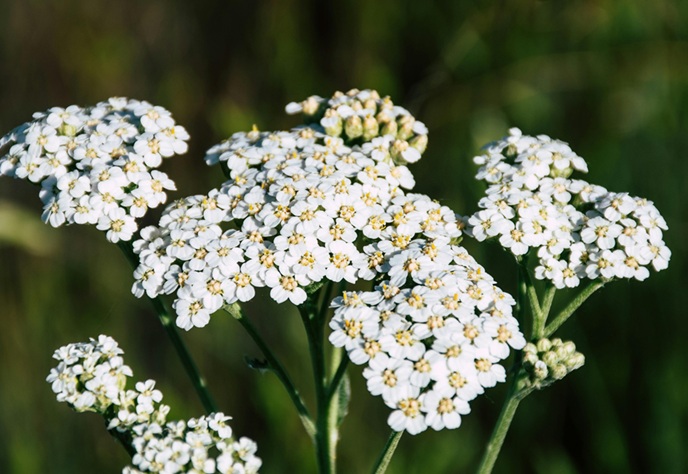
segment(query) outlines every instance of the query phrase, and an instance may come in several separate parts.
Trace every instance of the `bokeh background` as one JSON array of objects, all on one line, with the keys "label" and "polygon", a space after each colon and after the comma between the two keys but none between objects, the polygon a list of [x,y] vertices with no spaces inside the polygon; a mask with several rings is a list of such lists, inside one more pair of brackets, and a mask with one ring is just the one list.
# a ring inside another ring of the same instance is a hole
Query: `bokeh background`
[{"label": "bokeh background", "polygon": [[[626,191],[652,199],[670,224],[666,239],[674,254],[669,269],[643,282],[616,282],[595,295],[562,330],[587,356],[586,367],[522,403],[495,471],[503,473],[680,473],[688,471],[688,372],[686,280],[688,99],[688,2],[665,0],[434,1],[353,0],[345,3],[304,0],[217,1],[0,0],[0,134],[51,106],[88,105],[115,95],[144,99],[165,106],[193,135],[189,154],[166,162],[163,169],[179,183],[177,197],[206,191],[223,180],[218,171],[202,163],[203,150],[233,133],[258,124],[261,129],[280,129],[297,123],[282,112],[286,102],[352,88],[375,88],[411,110],[430,129],[430,145],[422,161],[412,166],[418,189],[465,214],[473,212],[483,187],[473,179],[472,157],[484,143],[503,136],[511,125],[561,138],[589,161],[590,180],[616,191]],[[105,332],[119,340],[138,379],[155,378],[177,418],[201,415],[202,410],[169,343],[146,301],[136,300],[129,292],[132,279],[127,261],[92,227],[52,228],[41,224],[37,190],[26,182],[0,180],[0,473],[117,473],[128,460],[123,450],[107,435],[97,415],[78,415],[56,401],[44,379],[52,365],[51,354],[58,346]],[[314,472],[313,452],[276,377],[247,369],[242,357],[260,355],[235,321],[218,314],[207,328],[184,335],[223,410],[233,415],[235,432],[257,439],[265,473]],[[403,437],[390,473],[469,473],[476,465],[503,400],[503,388],[495,388],[473,403],[473,411],[457,431]],[[343,473],[367,472],[388,436],[385,406],[365,391],[359,368],[350,369],[354,395],[351,411],[343,426],[339,464]],[[308,393],[305,344],[298,316],[275,306],[257,304],[248,309]],[[466,244],[506,290],[514,291],[513,263],[497,246]]]}]

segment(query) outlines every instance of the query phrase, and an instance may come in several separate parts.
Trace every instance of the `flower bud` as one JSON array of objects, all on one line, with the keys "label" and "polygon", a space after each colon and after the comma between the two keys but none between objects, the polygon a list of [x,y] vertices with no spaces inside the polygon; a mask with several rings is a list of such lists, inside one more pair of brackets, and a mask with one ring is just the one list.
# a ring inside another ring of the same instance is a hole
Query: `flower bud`
[{"label": "flower bud", "polygon": [[523,357],[524,364],[531,366],[531,367],[536,365],[536,363],[540,361],[539,360],[537,354],[533,352],[524,352]]},{"label": "flower bud", "polygon": [[548,367],[552,368],[556,366],[560,361],[559,357],[557,356],[556,352],[552,351],[549,351],[544,353],[541,357],[541,359]]},{"label": "flower bud", "polygon": [[550,350],[552,346],[551,340],[544,338],[537,341],[537,348],[538,352],[546,352]]},{"label": "flower bud", "polygon": [[381,135],[388,135],[397,136],[397,125],[396,121],[392,120],[386,121],[380,119],[380,115],[379,113],[377,118],[378,122],[383,124],[381,131]]},{"label": "flower bud", "polygon": [[363,103],[363,108],[366,109],[370,110],[375,111],[377,107],[376,99],[371,96],[366,100]]},{"label": "flower bud", "polygon": [[585,357],[581,352],[577,352],[564,361],[569,371],[575,370],[583,366],[585,362]]},{"label": "flower bud", "polygon": [[571,341],[566,341],[563,346],[564,350],[567,355],[572,355],[576,352],[576,348],[575,344]]},{"label": "flower bud", "polygon": [[558,380],[559,380],[565,377],[568,373],[569,372],[565,364],[560,363],[552,367],[551,374],[553,379]]},{"label": "flower bud", "polygon": [[357,115],[351,115],[346,119],[345,124],[345,134],[351,139],[360,137],[363,133],[363,124],[361,118]]},{"label": "flower bud", "polygon": [[538,360],[535,364],[533,368],[533,375],[536,380],[545,380],[548,376],[549,370],[546,364],[542,361]]},{"label": "flower bud", "polygon": [[428,142],[428,135],[417,135],[410,140],[410,146],[418,150],[421,154],[425,152]]},{"label": "flower bud", "polygon": [[76,126],[71,125],[64,123],[57,130],[60,135],[70,136],[71,137],[75,136],[78,130]]},{"label": "flower bud", "polygon": [[310,116],[316,114],[320,106],[320,102],[318,101],[316,96],[311,96],[305,100],[302,104],[303,109],[303,113]]},{"label": "flower bud", "polygon": [[407,115],[403,115],[397,119],[398,129],[397,138],[401,140],[407,140],[413,136],[413,126],[415,122],[414,116]]},{"label": "flower bud", "polygon": [[537,355],[537,347],[532,342],[528,342],[523,349],[523,352],[526,353],[531,353]]},{"label": "flower bud", "polygon": [[363,121],[363,137],[364,141],[369,141],[377,136],[379,131],[379,125],[377,120],[371,115],[366,115]]},{"label": "flower bud", "polygon": [[328,109],[325,114],[325,115],[321,121],[321,124],[325,130],[325,134],[332,136],[340,136],[342,132],[342,122],[341,117],[338,116],[334,110]]},{"label": "flower bud", "polygon": [[364,107],[362,103],[360,101],[356,100],[350,103],[350,107],[355,111],[359,111],[363,109]]}]

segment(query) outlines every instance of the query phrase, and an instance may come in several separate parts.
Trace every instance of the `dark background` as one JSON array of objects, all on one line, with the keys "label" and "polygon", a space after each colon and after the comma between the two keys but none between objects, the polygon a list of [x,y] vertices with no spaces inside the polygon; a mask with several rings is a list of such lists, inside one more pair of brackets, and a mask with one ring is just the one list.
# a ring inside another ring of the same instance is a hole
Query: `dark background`
[{"label": "dark background", "polygon": [[[375,88],[411,110],[430,129],[430,145],[422,161],[412,166],[418,190],[465,214],[473,212],[482,190],[471,159],[483,143],[503,136],[511,125],[562,139],[589,162],[590,181],[653,200],[671,226],[665,238],[673,253],[669,269],[643,282],[616,282],[595,295],[562,330],[587,355],[587,364],[564,381],[525,400],[518,413],[495,472],[506,473],[679,473],[688,471],[688,366],[686,302],[686,190],[688,135],[688,2],[672,0],[544,1],[495,2],[357,0],[343,3],[299,0],[229,2],[211,1],[0,0],[0,134],[29,119],[32,112],[55,106],[88,105],[116,95],[145,99],[168,108],[192,136],[190,152],[163,164],[180,189],[173,198],[206,191],[222,181],[218,170],[203,166],[203,151],[234,132],[257,125],[266,130],[295,126],[296,120],[282,113],[286,102],[353,88]],[[5,178],[0,181],[0,473],[117,473],[128,460],[94,415],[78,415],[56,401],[44,379],[53,363],[50,354],[61,345],[105,333],[118,339],[138,379],[156,378],[175,419],[203,414],[171,346],[146,301],[129,294],[132,278],[128,264],[95,228],[75,226],[55,230],[40,223],[40,203],[33,185]],[[273,376],[255,374],[243,364],[243,356],[258,353],[236,322],[218,313],[208,328],[184,334],[222,409],[233,416],[235,432],[257,439],[265,473],[313,472],[311,447],[283,390]],[[477,399],[459,430],[403,437],[389,473],[454,473],[474,470],[504,397],[502,386]],[[385,406],[365,390],[359,367],[350,370],[354,392],[351,412],[343,426],[339,464],[342,472],[367,472],[388,436]],[[299,317],[276,306],[257,304],[248,308],[308,393],[309,374],[297,370],[308,363]],[[497,246],[466,244],[507,291],[514,291],[513,264]]]}]

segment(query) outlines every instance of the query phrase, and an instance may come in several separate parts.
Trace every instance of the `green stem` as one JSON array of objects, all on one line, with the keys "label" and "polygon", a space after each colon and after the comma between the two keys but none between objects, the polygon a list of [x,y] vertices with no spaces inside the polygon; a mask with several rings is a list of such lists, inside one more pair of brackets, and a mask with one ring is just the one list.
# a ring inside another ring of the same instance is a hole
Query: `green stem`
[{"label": "green stem", "polygon": [[324,395],[324,402],[327,406],[327,411],[326,430],[325,434],[328,438],[328,445],[329,449],[328,453],[332,466],[336,467],[336,451],[339,434],[339,416],[340,400],[338,396],[339,387],[346,371],[348,357],[342,355],[342,348],[334,348],[331,357],[331,371],[333,374],[329,385],[326,389]]},{"label": "green stem", "polygon": [[542,306],[541,310],[544,316],[545,323],[548,316],[557,290],[555,286],[547,283],[547,287],[543,299]]},{"label": "green stem", "polygon": [[393,431],[390,436],[379,457],[372,472],[374,474],[384,474],[391,460],[404,431],[398,431],[400,432]]},{"label": "green stem", "polygon": [[[218,412],[217,407],[208,389],[205,381],[201,375],[193,359],[170,316],[168,310],[160,297],[149,298],[162,325],[173,345],[198,395],[205,410],[209,413]],[[118,246],[123,252],[134,269],[138,266],[138,259],[134,253],[129,242],[119,241]]]},{"label": "green stem", "polygon": [[591,281],[546,327],[544,331],[543,337],[549,337],[560,327],[564,324],[569,317],[596,291],[606,284],[604,281]]},{"label": "green stem", "polygon": [[532,313],[536,319],[539,319],[541,314],[541,309],[539,301],[535,287],[530,277],[528,267],[524,264],[519,266],[521,271],[521,275],[522,279],[526,286],[526,293],[528,298]]},{"label": "green stem", "polygon": [[[328,398],[331,399],[335,396],[345,374],[348,367],[349,358],[346,355],[342,356],[340,355],[337,368],[332,377],[328,393]],[[341,352],[341,348],[335,348],[333,355],[333,361],[336,365],[334,353]]]},{"label": "green stem", "polygon": [[556,287],[548,283],[540,308],[540,313],[534,313],[534,317],[533,330],[531,335],[531,339],[536,340],[542,338],[556,290]]},{"label": "green stem", "polygon": [[285,388],[297,411],[300,419],[305,429],[311,440],[315,440],[316,431],[314,423],[304,402],[288,373],[274,353],[266,343],[250,321],[241,310],[237,312],[224,309],[238,320],[262,352],[272,370]]},{"label": "green stem", "polygon": [[487,474],[491,473],[500,451],[517,409],[521,401],[530,392],[523,392],[518,390],[515,380],[519,380],[517,375],[512,379],[512,383],[498,419],[485,450],[479,467],[477,471],[478,474]]},{"label": "green stem", "polygon": [[333,474],[335,470],[334,456],[332,456],[331,439],[329,422],[330,401],[328,397],[328,384],[324,361],[325,357],[323,341],[323,329],[315,303],[318,293],[309,296],[305,303],[298,307],[307,335],[314,379],[317,411],[315,438],[316,455],[319,474]]}]

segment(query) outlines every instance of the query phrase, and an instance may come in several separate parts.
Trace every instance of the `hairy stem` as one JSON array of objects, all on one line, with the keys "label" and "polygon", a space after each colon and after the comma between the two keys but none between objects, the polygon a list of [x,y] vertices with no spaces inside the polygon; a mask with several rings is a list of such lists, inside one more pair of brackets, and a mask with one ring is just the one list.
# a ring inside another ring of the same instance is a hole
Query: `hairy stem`
[{"label": "hairy stem", "polygon": [[485,450],[478,469],[477,474],[487,474],[491,473],[502,447],[504,440],[512,422],[517,409],[521,401],[530,392],[522,392],[517,389],[517,384],[514,380],[519,378],[514,376],[506,399]]},{"label": "hairy stem", "polygon": [[392,431],[392,432],[379,457],[372,471],[373,474],[384,474],[386,471],[404,431]]},{"label": "hairy stem", "polygon": [[564,324],[569,317],[596,291],[605,285],[605,281],[593,280],[554,318],[544,329],[543,337],[549,337],[560,327]]}]

